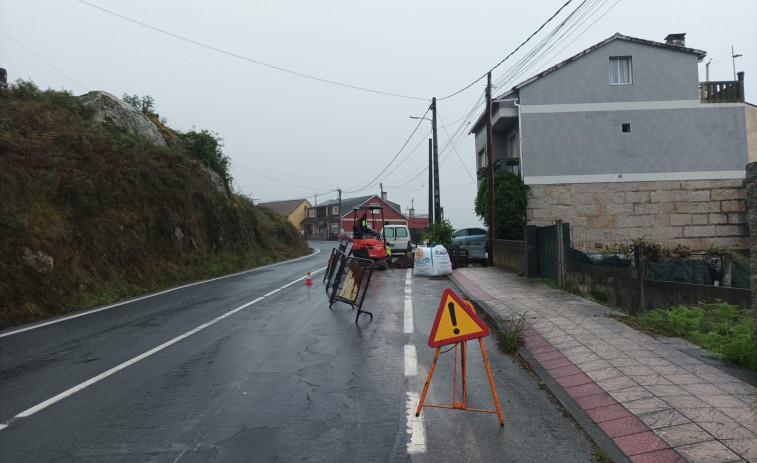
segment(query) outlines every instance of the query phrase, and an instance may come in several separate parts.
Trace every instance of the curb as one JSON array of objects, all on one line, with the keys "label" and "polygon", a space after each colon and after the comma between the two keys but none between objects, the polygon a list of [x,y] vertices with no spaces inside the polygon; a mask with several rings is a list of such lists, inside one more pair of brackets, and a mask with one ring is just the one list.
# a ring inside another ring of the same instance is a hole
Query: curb
[{"label": "curb", "polygon": [[[549,391],[570,414],[579,426],[592,440],[605,453],[616,463],[631,463],[630,459],[599,426],[573,398],[569,396],[562,387],[540,364],[525,347],[518,348],[518,354],[529,366],[538,379],[543,382]],[[503,329],[496,321],[499,315],[492,310],[487,303],[472,296],[459,281],[450,275],[451,281],[478,307],[485,311],[488,316],[498,324],[498,328]]]}]

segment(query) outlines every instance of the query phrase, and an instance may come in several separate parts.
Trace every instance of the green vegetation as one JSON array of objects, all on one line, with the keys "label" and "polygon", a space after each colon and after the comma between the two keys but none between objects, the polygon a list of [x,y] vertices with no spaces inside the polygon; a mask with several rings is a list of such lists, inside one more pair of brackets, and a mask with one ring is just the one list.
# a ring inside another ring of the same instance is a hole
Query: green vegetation
[{"label": "green vegetation", "polygon": [[524,338],[523,334],[525,322],[525,317],[521,316],[518,320],[510,320],[498,319],[497,325],[499,329],[495,331],[496,340],[499,348],[502,352],[510,354],[515,354],[524,342]]},{"label": "green vegetation", "polygon": [[428,239],[429,243],[434,242],[438,245],[443,245],[448,251],[450,248],[454,231],[454,230],[448,219],[442,219],[441,221],[432,223],[427,231],[422,234],[421,239],[423,240]]},{"label": "green vegetation", "polygon": [[122,100],[128,103],[145,114],[152,113],[154,105],[154,100],[151,96],[147,96],[139,97],[138,95],[134,95],[122,94]]},{"label": "green vegetation", "polygon": [[[500,170],[494,173],[495,232],[495,239],[522,240],[526,221],[526,211],[528,186],[524,184],[520,177],[509,172]],[[489,227],[489,192],[488,181],[484,180],[480,183],[475,201],[475,212],[483,221],[487,228]]]},{"label": "green vegetation", "polygon": [[[222,153],[220,139],[205,131],[178,134],[160,123],[154,113],[147,114],[157,125],[169,146],[157,146],[138,139],[121,126],[90,121],[91,111],[68,92],[38,89],[32,82],[19,82],[0,92],[0,328],[25,323],[203,278],[221,275],[308,253],[308,247],[290,223],[269,209],[256,207],[249,198],[231,192],[227,157]],[[225,192],[219,192],[204,164],[217,171],[227,182]]]},{"label": "green vegetation", "polygon": [[755,335],[753,317],[750,310],[740,310],[735,306],[722,302],[710,304],[702,303],[700,307],[677,306],[667,310],[651,310],[631,317],[633,321],[654,332],[662,335],[680,337],[720,355],[726,360],[739,366],[757,370],[757,350],[755,346]]}]

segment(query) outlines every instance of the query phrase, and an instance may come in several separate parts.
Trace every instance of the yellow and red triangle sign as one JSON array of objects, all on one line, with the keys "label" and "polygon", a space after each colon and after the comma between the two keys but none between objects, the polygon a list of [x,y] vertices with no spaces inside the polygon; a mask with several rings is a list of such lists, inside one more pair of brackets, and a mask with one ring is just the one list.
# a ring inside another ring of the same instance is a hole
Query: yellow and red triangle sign
[{"label": "yellow and red triangle sign", "polygon": [[435,347],[483,337],[490,334],[490,329],[476,314],[472,305],[468,302],[462,300],[452,289],[448,288],[444,290],[434,323],[432,327],[428,342],[429,347]]}]

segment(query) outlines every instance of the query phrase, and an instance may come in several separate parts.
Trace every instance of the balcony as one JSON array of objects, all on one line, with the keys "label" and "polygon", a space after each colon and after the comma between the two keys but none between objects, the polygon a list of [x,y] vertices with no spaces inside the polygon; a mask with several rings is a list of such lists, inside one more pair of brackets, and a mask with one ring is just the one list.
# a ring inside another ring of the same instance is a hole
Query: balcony
[{"label": "balcony", "polygon": [[700,103],[728,103],[745,102],[743,73],[739,73],[739,80],[735,81],[721,81],[699,82]]}]

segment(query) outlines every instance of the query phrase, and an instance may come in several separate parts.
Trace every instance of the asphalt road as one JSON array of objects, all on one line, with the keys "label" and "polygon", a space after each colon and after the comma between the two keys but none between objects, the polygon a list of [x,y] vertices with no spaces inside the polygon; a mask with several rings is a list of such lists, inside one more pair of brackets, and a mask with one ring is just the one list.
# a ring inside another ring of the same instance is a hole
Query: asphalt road
[{"label": "asphalt road", "polygon": [[[311,243],[320,254],[219,279],[199,283],[85,313],[77,317],[0,332],[0,462],[245,462],[302,461],[325,462],[556,461],[573,462],[592,461],[592,447],[554,405],[534,380],[508,357],[498,353],[490,336],[485,342],[505,421],[501,428],[495,414],[425,407],[417,419],[414,414],[435,351],[426,342],[444,289],[453,285],[445,278],[412,277],[408,270],[375,271],[363,306],[374,313],[374,319],[362,315],[356,325],[354,309],[338,301],[331,309],[321,279],[333,243]],[[468,343],[468,407],[495,409],[477,341]],[[454,350],[441,354],[426,399],[426,404],[451,404]],[[305,286],[306,271],[312,271],[313,286]]]}]

